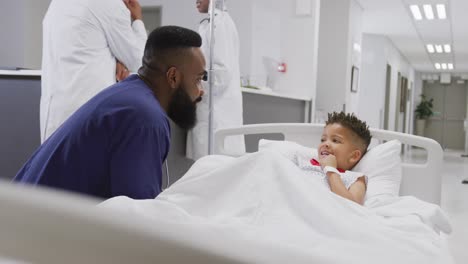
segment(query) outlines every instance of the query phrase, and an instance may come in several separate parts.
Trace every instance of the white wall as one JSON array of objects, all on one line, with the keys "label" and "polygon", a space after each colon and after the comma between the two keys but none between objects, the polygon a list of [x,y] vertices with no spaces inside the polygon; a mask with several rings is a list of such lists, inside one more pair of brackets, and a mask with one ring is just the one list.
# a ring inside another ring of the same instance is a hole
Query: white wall
[{"label": "white wall", "polygon": [[[2,43],[2,47],[0,51],[0,66],[17,67],[27,67],[40,69],[42,49],[42,20],[47,10],[50,0],[18,0],[14,1],[5,1],[2,5],[0,11],[0,34]],[[140,0],[142,6],[162,6],[162,25],[177,25],[192,29],[197,31],[199,23],[206,15],[199,14],[195,5],[195,1],[177,0]],[[251,32],[251,20],[253,15],[251,11],[252,2],[248,0],[236,0],[230,7],[230,12],[238,28],[241,42],[241,53],[245,58],[250,58]],[[250,70],[250,63],[249,59],[245,59],[241,61],[241,68]]]},{"label": "white wall", "polygon": [[42,53],[42,21],[47,11],[48,7],[50,3],[50,0],[26,0],[27,3],[24,11],[25,15],[25,24],[24,31],[25,37],[24,48],[25,52],[24,65],[31,68],[36,69],[41,69]]},{"label": "white wall", "polygon": [[3,1],[0,10],[0,33],[2,45],[0,52],[0,66],[16,67],[20,67],[36,69],[40,69],[42,56],[42,21],[51,0],[17,0],[15,1]]},{"label": "white wall", "polygon": [[140,0],[141,6],[158,6],[162,7],[161,14],[162,18],[161,25],[175,25],[184,27],[189,28],[193,30],[197,30],[199,22],[205,17],[198,13],[195,1],[179,0]]},{"label": "white wall", "polygon": [[24,12],[23,14],[24,5],[23,1],[3,1],[0,10],[0,40],[1,44],[0,53],[0,67],[14,67],[23,66],[24,58],[24,52],[20,44],[20,43],[24,43],[25,36],[22,31],[24,27]]},{"label": "white wall", "polygon": [[[319,0],[311,0],[311,6],[310,15],[300,16],[295,15],[296,1],[272,0],[227,0],[229,11],[238,29],[240,41],[240,57],[241,75],[266,80],[268,75],[269,84],[274,90],[291,95],[302,96],[311,98],[315,96],[317,48]],[[186,27],[196,30],[200,21],[204,16],[198,13],[195,7],[195,1],[177,0],[141,0],[142,6],[162,6],[162,25],[172,24]],[[284,74],[277,72],[276,68],[278,62],[286,62],[289,70]]]},{"label": "white wall", "polygon": [[238,31],[240,44],[240,72],[241,76],[248,75],[251,71],[252,64],[250,59],[253,51],[252,48],[253,25],[252,21],[255,17],[255,14],[253,12],[253,0],[230,0],[226,2],[228,6],[228,11],[235,23]]},{"label": "white wall", "polygon": [[[318,31],[319,10],[320,0],[310,0],[311,4],[310,14],[303,16],[296,15],[296,1],[272,0],[227,0],[230,13],[238,29],[240,41],[240,56],[241,75],[269,75],[270,83],[275,90],[286,94],[314,98],[316,93],[317,65]],[[0,66],[13,66],[35,68],[40,69],[42,49],[42,21],[51,0],[18,0],[3,2],[0,12],[2,47],[0,57]],[[162,7],[161,18],[162,25],[177,25],[197,30],[200,21],[208,15],[199,14],[196,8],[195,1],[179,0],[140,0],[141,6],[158,6]],[[287,73],[283,74],[276,71],[276,62],[287,62],[288,69]]]},{"label": "white wall", "polygon": [[18,0],[16,1],[5,1],[0,10],[0,29],[2,44],[0,56],[0,65],[12,67],[20,67],[36,69],[40,69],[42,56],[42,21],[51,0]]},{"label": "white wall", "polygon": [[318,66],[316,102],[316,109],[323,113],[343,110],[343,105],[346,104],[346,89],[348,86],[347,78],[348,66],[348,48],[349,14],[349,1],[333,0],[321,1],[320,8],[320,25],[318,55]]},{"label": "white wall", "polygon": [[295,1],[279,1],[285,5],[281,10],[281,54],[282,60],[288,65],[288,71],[284,74],[280,74],[277,85],[277,90],[284,93],[307,97],[311,98],[315,96],[316,90],[317,59],[318,45],[318,29],[319,17],[318,15],[320,10],[317,1],[312,1],[311,8],[311,15],[307,16],[297,16],[295,13]]},{"label": "white wall", "polygon": [[404,57],[387,37],[379,35],[367,34],[363,34],[362,43],[362,64],[361,81],[359,97],[360,104],[358,114],[364,120],[368,121],[370,126],[378,128],[382,128],[383,120],[383,112],[385,108],[386,65],[388,64],[392,66],[391,81],[390,105],[389,122],[389,129],[396,130],[397,126],[395,123],[395,114],[397,109],[397,105],[398,71],[403,76],[408,78],[408,83],[415,82],[415,71]]},{"label": "white wall", "polygon": [[[348,44],[347,42],[348,57],[346,77],[346,81],[347,85],[345,89],[346,93],[346,111],[349,112],[357,113],[359,109],[360,105],[360,97],[361,89],[359,88],[360,84],[358,84],[358,91],[355,93],[350,91],[351,83],[351,69],[353,65],[360,69],[361,73],[361,49],[358,48],[362,46],[362,17],[363,9],[355,0],[350,1],[349,14]],[[359,83],[360,81],[360,75],[359,78]]]},{"label": "white wall", "polygon": [[340,111],[344,109],[348,112],[358,112],[360,105],[360,99],[361,87],[356,94],[351,92],[351,70],[353,65],[360,68],[361,60],[361,51],[353,49],[354,43],[361,47],[362,23],[362,14],[363,10],[357,2],[353,0],[328,0],[321,2],[320,15],[320,24],[318,60],[317,95],[317,110],[323,113],[335,111]]},{"label": "white wall", "polygon": [[415,75],[415,85],[413,99],[414,97],[414,105],[416,105],[421,101],[421,97],[420,96],[423,92],[423,86],[422,73],[420,72],[416,72]]},{"label": "white wall", "polygon": [[[208,14],[200,14],[196,8],[196,1],[178,0],[140,0],[141,6],[158,6],[162,7],[162,18],[161,25],[175,25],[185,27],[197,31],[199,26],[199,23],[203,18],[208,17]],[[253,16],[252,11],[252,1],[248,0],[234,0],[232,1],[227,1],[228,10],[235,23],[239,33],[241,58],[240,59],[241,75],[245,75],[250,72],[251,62],[250,63],[251,53],[252,25],[251,21]]]},{"label": "white wall", "polygon": [[[268,76],[270,87],[281,93],[312,98],[315,94],[316,75],[317,69],[316,63],[318,36],[319,1],[311,0],[310,14],[306,15],[296,15],[296,8],[295,1],[267,0],[258,0],[253,1],[252,12],[252,36],[251,45],[252,49],[251,58],[251,75]],[[277,65],[281,62],[287,63],[287,73],[281,73],[277,72]]]}]

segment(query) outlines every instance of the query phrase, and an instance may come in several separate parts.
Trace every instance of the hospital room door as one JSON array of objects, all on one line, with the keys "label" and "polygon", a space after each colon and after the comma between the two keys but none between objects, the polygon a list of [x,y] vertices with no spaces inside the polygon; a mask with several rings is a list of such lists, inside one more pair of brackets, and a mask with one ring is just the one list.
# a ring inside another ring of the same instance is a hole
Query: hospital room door
[{"label": "hospital room door", "polygon": [[467,90],[467,86],[466,82],[460,83],[456,80],[452,79],[452,84],[441,84],[438,82],[430,83],[425,81],[423,92],[428,98],[434,98],[434,109],[435,115],[428,121],[426,129],[426,136],[437,141],[445,148],[460,150],[464,149],[465,143],[465,135],[463,126],[467,105],[467,100],[466,96]]}]

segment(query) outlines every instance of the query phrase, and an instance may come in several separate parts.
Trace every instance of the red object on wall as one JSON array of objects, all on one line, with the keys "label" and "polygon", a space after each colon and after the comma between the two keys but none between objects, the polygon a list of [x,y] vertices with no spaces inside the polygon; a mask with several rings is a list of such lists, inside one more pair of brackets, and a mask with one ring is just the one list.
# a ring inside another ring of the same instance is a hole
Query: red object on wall
[{"label": "red object on wall", "polygon": [[287,72],[287,64],[285,63],[279,63],[278,66],[278,72],[285,73]]}]

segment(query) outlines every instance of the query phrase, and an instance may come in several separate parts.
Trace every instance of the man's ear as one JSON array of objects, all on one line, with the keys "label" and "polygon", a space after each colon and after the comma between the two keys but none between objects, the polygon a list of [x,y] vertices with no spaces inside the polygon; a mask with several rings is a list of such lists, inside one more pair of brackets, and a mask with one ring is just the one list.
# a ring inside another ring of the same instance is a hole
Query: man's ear
[{"label": "man's ear", "polygon": [[175,89],[179,86],[182,79],[182,77],[180,71],[178,71],[176,67],[170,67],[166,73],[166,77],[170,87],[173,89]]}]

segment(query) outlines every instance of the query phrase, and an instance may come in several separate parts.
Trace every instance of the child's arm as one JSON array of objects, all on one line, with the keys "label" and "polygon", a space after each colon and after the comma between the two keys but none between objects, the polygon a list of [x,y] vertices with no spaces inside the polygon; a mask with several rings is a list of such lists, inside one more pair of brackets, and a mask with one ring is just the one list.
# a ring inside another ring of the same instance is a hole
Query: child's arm
[{"label": "child's arm", "polygon": [[[345,186],[339,174],[335,172],[330,171],[326,173],[331,190],[335,193],[343,197],[362,205],[364,200],[366,189],[365,177],[363,176],[357,179],[356,182],[351,185],[349,189]],[[322,168],[329,166],[336,168],[337,164],[336,157],[331,154],[319,160]]]},{"label": "child's arm", "polygon": [[351,185],[348,190],[341,179],[340,175],[334,172],[328,172],[327,175],[329,184],[332,191],[337,194],[343,197],[362,205],[364,200],[366,189],[365,179],[364,176],[360,177]]}]

